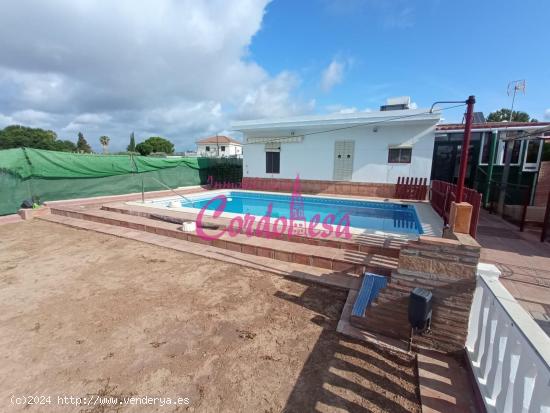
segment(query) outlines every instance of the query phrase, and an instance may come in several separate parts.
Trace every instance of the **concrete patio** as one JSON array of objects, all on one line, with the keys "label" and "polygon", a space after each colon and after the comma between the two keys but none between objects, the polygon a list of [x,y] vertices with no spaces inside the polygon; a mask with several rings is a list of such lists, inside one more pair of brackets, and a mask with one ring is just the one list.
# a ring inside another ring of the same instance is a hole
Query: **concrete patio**
[{"label": "concrete patio", "polygon": [[500,279],[504,285],[531,315],[544,330],[548,334],[550,334],[550,245],[539,241],[540,229],[527,230],[523,233],[519,231],[518,227],[497,216],[481,210],[477,239],[482,247],[481,261],[496,264],[502,273]]}]

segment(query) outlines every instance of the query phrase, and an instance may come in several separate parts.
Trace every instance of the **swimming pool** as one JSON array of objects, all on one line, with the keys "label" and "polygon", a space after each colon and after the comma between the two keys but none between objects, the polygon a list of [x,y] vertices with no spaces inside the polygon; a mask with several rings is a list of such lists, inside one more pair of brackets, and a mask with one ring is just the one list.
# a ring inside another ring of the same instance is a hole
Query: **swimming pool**
[{"label": "swimming pool", "polygon": [[221,205],[224,198],[226,203],[223,209],[225,216],[243,215],[248,214],[261,217],[265,216],[271,204],[271,217],[275,219],[282,217],[288,219],[292,216],[291,211],[291,204],[308,223],[316,214],[320,215],[320,223],[329,213],[335,216],[334,223],[337,224],[347,213],[351,228],[390,233],[413,235],[419,235],[423,233],[416,209],[413,204],[369,201],[330,197],[322,197],[303,195],[295,199],[291,195],[246,191],[213,191],[205,194],[185,196],[185,199],[177,197],[148,201],[149,206],[154,206],[173,209],[174,207],[189,208],[197,212],[203,209],[213,212]]}]

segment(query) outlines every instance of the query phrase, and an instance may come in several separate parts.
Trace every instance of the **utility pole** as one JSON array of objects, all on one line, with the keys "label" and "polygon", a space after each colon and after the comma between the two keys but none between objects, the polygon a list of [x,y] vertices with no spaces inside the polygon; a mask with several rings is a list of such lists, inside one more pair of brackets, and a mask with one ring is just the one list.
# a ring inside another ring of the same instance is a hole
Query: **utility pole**
[{"label": "utility pole", "polygon": [[[502,215],[504,211],[505,200],[508,181],[514,141],[513,139],[508,137],[507,126],[504,132],[505,157],[503,170],[502,174],[497,208],[497,212]],[[514,105],[517,91],[521,91],[525,94],[525,80],[516,80],[509,83],[507,90],[508,95],[512,94],[512,101],[508,123],[512,122],[513,116]]]},{"label": "utility pole", "polygon": [[473,112],[475,101],[475,96],[471,95],[466,102],[467,106],[466,119],[462,146],[458,180],[457,184],[455,200],[456,203],[461,203],[462,201],[464,189],[464,184],[466,175],[469,151],[470,142],[471,138],[471,132],[473,120]]}]

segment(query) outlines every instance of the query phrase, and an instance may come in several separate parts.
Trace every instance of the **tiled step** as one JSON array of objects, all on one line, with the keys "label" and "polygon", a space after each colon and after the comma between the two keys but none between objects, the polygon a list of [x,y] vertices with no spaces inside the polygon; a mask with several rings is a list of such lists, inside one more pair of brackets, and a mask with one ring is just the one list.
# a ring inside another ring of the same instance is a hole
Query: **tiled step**
[{"label": "tiled step", "polygon": [[[390,238],[373,234],[353,234],[351,239],[347,239],[333,235],[327,238],[314,238],[304,235],[295,235],[289,238],[287,234],[283,234],[279,239],[286,241],[350,250],[398,258],[400,247],[406,241],[396,238]],[[174,211],[167,209],[153,209],[149,207],[136,205],[128,205],[124,203],[103,204],[102,209],[107,211],[148,218],[156,217],[157,219],[161,217],[168,221],[180,223],[184,221],[196,221],[198,215],[188,212]],[[214,219],[205,215],[201,220],[206,223],[224,228],[229,225],[230,220],[226,218],[218,218]]]},{"label": "tiled step", "polygon": [[[248,237],[242,234],[238,234],[233,237],[225,233],[218,239],[206,240],[193,233],[187,233],[180,230],[178,224],[155,220],[139,216],[128,215],[97,209],[52,208],[52,214],[65,216],[133,229],[188,241],[251,255],[277,259],[277,260],[328,269],[338,272],[361,274],[365,272],[372,272],[383,275],[389,275],[397,264],[397,259],[380,255],[307,244],[298,245],[292,242],[256,237]],[[218,234],[220,230],[204,229],[204,232],[211,236]]]},{"label": "tiled step", "polygon": [[295,278],[328,286],[344,289],[358,289],[360,284],[359,277],[343,273],[336,273],[332,271],[320,268],[295,263],[285,262],[270,258],[258,256],[252,260],[249,254],[231,251],[229,254],[227,250],[212,246],[200,244],[131,228],[118,226],[55,214],[38,218],[41,219],[79,229],[93,231],[155,245],[174,250],[189,253],[260,270],[287,277]]}]

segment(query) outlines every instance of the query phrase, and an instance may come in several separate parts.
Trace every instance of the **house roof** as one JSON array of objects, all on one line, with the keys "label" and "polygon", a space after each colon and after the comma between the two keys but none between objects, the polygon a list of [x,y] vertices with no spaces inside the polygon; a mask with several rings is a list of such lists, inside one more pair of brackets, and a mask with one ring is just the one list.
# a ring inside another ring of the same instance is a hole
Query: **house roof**
[{"label": "house roof", "polygon": [[[550,122],[488,122],[484,123],[472,124],[472,131],[486,131],[504,129],[520,130],[541,128],[550,126]],[[440,124],[436,126],[436,131],[444,132],[447,131],[463,131],[465,127],[465,123],[458,124]]]},{"label": "house roof", "polygon": [[435,124],[441,117],[438,111],[430,113],[428,109],[411,109],[407,110],[378,111],[368,112],[360,112],[344,114],[334,114],[266,119],[232,122],[232,130],[244,131],[276,129],[322,128],[333,126],[338,126],[385,123],[418,122],[427,122]]},{"label": "house roof", "polygon": [[202,139],[197,141],[198,144],[229,144],[242,145],[242,142],[239,141],[227,136],[219,135],[217,136],[213,136]]}]

